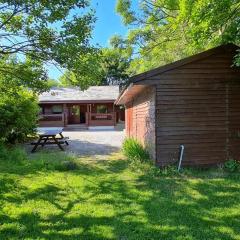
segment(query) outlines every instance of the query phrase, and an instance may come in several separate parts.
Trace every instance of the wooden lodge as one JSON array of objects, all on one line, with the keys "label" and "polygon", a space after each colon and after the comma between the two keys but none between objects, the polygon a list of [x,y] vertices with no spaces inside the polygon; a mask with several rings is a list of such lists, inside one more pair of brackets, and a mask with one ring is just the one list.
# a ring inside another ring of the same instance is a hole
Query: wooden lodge
[{"label": "wooden lodge", "polygon": [[109,128],[113,128],[120,121],[124,121],[124,110],[121,110],[119,106],[115,106],[114,103],[119,94],[119,86],[93,86],[84,91],[79,90],[79,88],[53,88],[48,92],[43,93],[39,97],[39,105],[41,109],[39,120],[39,127],[69,127],[102,128],[100,127]]},{"label": "wooden lodge", "polygon": [[240,160],[240,68],[233,66],[233,60],[239,48],[232,44],[227,44],[201,53],[187,58],[143,73],[135,76],[130,79],[132,83],[122,92],[116,102],[119,105],[125,105],[126,109],[126,132],[128,136],[136,138],[142,142],[149,150],[157,165],[162,166],[177,162],[179,158],[179,146],[184,144],[185,148],[183,159],[183,165],[206,166],[219,164],[229,159],[233,159]]}]

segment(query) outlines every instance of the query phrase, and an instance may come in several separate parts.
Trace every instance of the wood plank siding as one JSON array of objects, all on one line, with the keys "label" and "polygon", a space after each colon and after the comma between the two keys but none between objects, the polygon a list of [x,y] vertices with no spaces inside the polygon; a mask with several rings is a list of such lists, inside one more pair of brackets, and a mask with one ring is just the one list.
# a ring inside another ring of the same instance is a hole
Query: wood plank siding
[{"label": "wood plank siding", "polygon": [[155,158],[155,88],[150,87],[143,92],[145,93],[140,94],[130,102],[126,106],[126,133],[128,137],[132,137],[137,139],[146,146],[153,158]]},{"label": "wood plank siding", "polygon": [[184,165],[211,165],[224,162],[227,158],[240,158],[240,140],[237,136],[240,129],[240,70],[232,67],[234,54],[231,52],[225,52],[212,55],[204,59],[190,63],[147,79],[156,85],[156,161],[158,165],[166,165],[177,161],[179,152],[179,144],[185,144]]},{"label": "wood plank siding", "polygon": [[[147,145],[149,141],[145,134],[150,132],[151,138],[151,142],[156,146],[151,148],[152,156],[155,156],[156,164],[160,166],[164,166],[177,162],[179,157],[179,148],[182,143],[185,147],[183,165],[194,166],[207,166],[219,164],[229,159],[233,159],[240,160],[240,67],[233,67],[233,59],[239,49],[236,45],[230,44],[217,47],[184,59],[175,62],[134,76],[130,78],[131,83],[120,95],[115,104],[125,104],[127,108],[127,124],[126,129],[128,136],[135,137]],[[152,123],[150,131],[149,129],[148,122]]]}]

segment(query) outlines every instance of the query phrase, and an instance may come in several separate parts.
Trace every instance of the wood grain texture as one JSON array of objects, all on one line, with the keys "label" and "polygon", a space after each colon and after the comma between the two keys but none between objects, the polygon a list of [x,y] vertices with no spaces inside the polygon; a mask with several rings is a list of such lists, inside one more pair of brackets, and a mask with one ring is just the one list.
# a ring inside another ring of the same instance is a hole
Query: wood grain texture
[{"label": "wood grain texture", "polygon": [[233,67],[233,59],[236,53],[238,47],[231,44],[227,45],[221,46],[190,57],[146,72],[132,77],[132,82],[131,87],[123,95],[121,103],[127,103],[131,102],[131,112],[127,131],[129,135],[143,140],[143,133],[146,129],[145,119],[148,115],[147,94],[145,86],[153,86],[155,89],[155,128],[156,150],[156,162],[159,166],[163,166],[177,162],[179,155],[179,148],[180,144],[185,144],[185,149],[183,165],[198,166],[207,166],[222,163],[228,159],[232,158],[240,160],[240,68]]},{"label": "wood grain texture", "polygon": [[178,158],[180,144],[185,144],[185,151],[183,164],[193,166],[197,165],[202,166],[212,165],[224,162],[226,159],[231,158],[240,159],[240,141],[236,136],[236,131],[240,129],[240,88],[236,90],[240,83],[240,70],[232,67],[232,61],[234,54],[226,52],[227,53],[220,53],[209,56],[207,58],[196,61],[148,79],[151,83],[156,85],[156,142],[157,164],[161,166],[176,162]]},{"label": "wood grain texture", "polygon": [[129,103],[126,106],[126,133],[128,137],[132,137],[138,139],[141,143],[145,145],[149,151],[152,157],[155,158],[156,155],[155,150],[155,90],[152,86],[146,89]]}]

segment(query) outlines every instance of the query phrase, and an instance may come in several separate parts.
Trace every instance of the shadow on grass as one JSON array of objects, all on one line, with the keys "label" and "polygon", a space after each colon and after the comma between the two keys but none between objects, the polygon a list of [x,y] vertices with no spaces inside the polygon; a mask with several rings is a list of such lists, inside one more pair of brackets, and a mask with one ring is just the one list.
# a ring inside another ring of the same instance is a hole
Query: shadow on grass
[{"label": "shadow on grass", "polygon": [[[1,173],[0,200],[3,208],[0,212],[0,239],[128,239],[194,239],[198,240],[207,239],[236,239],[240,237],[240,215],[239,211],[240,193],[240,178],[207,178],[205,173],[197,178],[189,178],[185,176],[170,176],[152,177],[143,173],[139,174],[134,169],[130,169],[127,162],[123,160],[104,161],[93,164],[87,164],[79,160],[77,170],[66,172],[59,172],[54,169],[43,168],[36,170],[36,159],[24,164],[14,166],[15,170],[8,173],[6,167]],[[33,177],[33,183],[37,185],[31,189],[20,181],[26,178]],[[44,202],[44,210],[36,205]],[[24,207],[22,211],[16,208]],[[28,170],[32,167],[33,171]]]}]

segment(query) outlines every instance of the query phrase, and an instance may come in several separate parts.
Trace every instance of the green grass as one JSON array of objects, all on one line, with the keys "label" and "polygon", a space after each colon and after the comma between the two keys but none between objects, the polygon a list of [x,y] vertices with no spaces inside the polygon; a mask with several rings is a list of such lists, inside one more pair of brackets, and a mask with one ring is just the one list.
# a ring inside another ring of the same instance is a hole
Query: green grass
[{"label": "green grass", "polygon": [[[107,160],[95,160],[87,158],[76,158],[62,154],[46,153],[36,153],[29,157],[4,160],[0,160],[0,239],[67,239],[136,239],[193,240],[240,239],[240,178],[238,174],[226,173],[222,170],[214,171],[187,171],[178,175],[165,173],[156,177],[136,168],[129,167],[128,162],[119,154],[113,155]],[[64,167],[66,162],[74,162],[77,167],[73,170]]]}]

